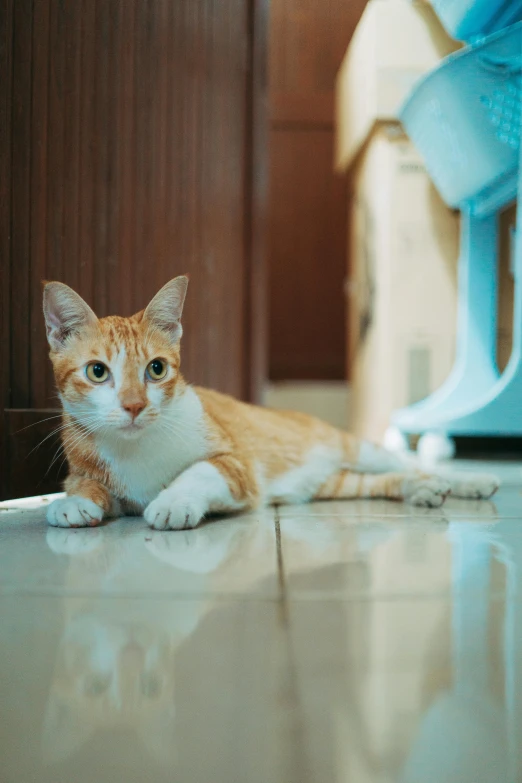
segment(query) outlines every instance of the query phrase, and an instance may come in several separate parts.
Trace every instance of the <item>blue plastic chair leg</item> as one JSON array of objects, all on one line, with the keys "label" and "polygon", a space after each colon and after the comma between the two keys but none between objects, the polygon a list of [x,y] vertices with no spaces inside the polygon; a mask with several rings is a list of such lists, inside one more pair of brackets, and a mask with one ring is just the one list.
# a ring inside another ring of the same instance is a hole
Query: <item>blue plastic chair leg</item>
[{"label": "blue plastic chair leg", "polygon": [[522,251],[522,211],[520,209],[517,220],[514,272],[515,280],[513,343],[511,358],[502,376],[485,395],[478,399],[474,396],[465,407],[446,417],[440,417],[436,423],[427,416],[425,428],[435,429],[450,435],[522,436]]},{"label": "blue plastic chair leg", "polygon": [[[515,248],[514,274],[515,280],[513,343],[511,358],[501,378],[483,395],[478,399],[474,394],[465,406],[445,416],[436,417],[427,412],[423,419],[420,431],[435,430],[450,435],[522,436],[522,245],[522,210],[518,211]],[[522,179],[521,177],[519,203],[522,203]],[[479,310],[475,316],[479,319]],[[478,319],[474,327],[478,326]]]},{"label": "blue plastic chair leg", "polygon": [[495,214],[486,218],[473,217],[467,209],[462,213],[461,228],[461,245],[458,275],[458,319],[456,357],[453,369],[442,387],[425,400],[396,412],[392,415],[392,424],[407,433],[420,433],[433,428],[440,419],[446,418],[475,399],[479,399],[498,382],[498,371],[496,363],[497,284],[498,218]]}]

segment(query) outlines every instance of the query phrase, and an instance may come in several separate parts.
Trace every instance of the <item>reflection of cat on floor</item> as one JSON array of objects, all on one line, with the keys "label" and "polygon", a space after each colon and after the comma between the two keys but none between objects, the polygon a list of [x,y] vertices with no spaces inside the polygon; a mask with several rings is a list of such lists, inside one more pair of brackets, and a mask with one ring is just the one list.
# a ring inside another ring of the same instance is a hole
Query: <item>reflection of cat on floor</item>
[{"label": "reflection of cat on floor", "polygon": [[[152,532],[144,539],[143,534],[113,538],[103,529],[75,531],[48,529],[47,544],[56,553],[72,556],[65,589],[80,596],[91,593],[89,597],[65,598],[65,629],[59,646],[45,718],[43,742],[44,757],[49,761],[63,760],[80,748],[95,731],[104,732],[117,728],[134,734],[156,760],[171,766],[175,756],[175,653],[208,609],[204,598],[173,602],[168,595],[158,597],[168,583],[169,593],[180,595],[202,594],[211,575],[233,550],[233,540],[238,534],[237,527],[229,526],[211,541],[211,526],[176,536],[176,546],[171,548],[166,534]],[[153,596],[126,600],[121,593],[133,596],[133,579],[139,567],[141,585],[145,579]],[[92,595],[93,580],[97,595]],[[144,545],[151,556],[143,552]]]},{"label": "reflection of cat on floor", "polygon": [[143,744],[151,756],[167,764],[174,762],[174,657],[176,646],[176,633],[143,617],[136,617],[132,623],[124,621],[119,625],[96,608],[96,614],[90,614],[87,609],[70,619],[59,648],[45,717],[43,739],[44,759],[49,762],[58,762],[72,755],[96,731],[106,732],[116,728],[131,731]]},{"label": "reflection of cat on floor", "polygon": [[[177,653],[216,602],[211,596],[227,594],[247,594],[276,573],[276,555],[273,523],[250,523],[233,519],[173,534],[157,531],[138,531],[127,525],[122,532],[113,527],[75,530],[48,528],[46,541],[53,553],[71,558],[65,582],[65,628],[59,645],[45,719],[43,741],[44,756],[49,763],[67,759],[96,733],[120,729],[138,739],[155,760],[169,767],[175,762],[175,690]],[[340,552],[336,533],[326,524],[301,525],[288,519],[284,524],[285,539],[293,542],[292,558],[293,574],[325,565],[324,552]],[[358,544],[347,535],[347,546],[368,548],[366,539]],[[384,529],[371,545],[381,541]]]},{"label": "reflection of cat on floor", "polygon": [[[45,718],[43,740],[44,757],[51,763],[66,759],[82,746],[94,732],[106,732],[117,728],[137,736],[155,760],[171,765],[175,756],[175,680],[177,651],[212,606],[211,593],[219,592],[226,563],[227,590],[245,587],[264,577],[273,564],[257,555],[265,546],[265,535],[273,536],[273,529],[232,520],[224,524],[209,525],[175,535],[154,531],[115,536],[105,528],[70,530],[48,528],[47,542],[52,552],[72,558],[64,586],[72,596],[65,597],[65,629],[59,645]],[[146,584],[151,595],[133,589],[138,571],[140,585]],[[241,548],[241,556],[235,564],[234,557]],[[245,557],[253,566],[245,567]]]}]

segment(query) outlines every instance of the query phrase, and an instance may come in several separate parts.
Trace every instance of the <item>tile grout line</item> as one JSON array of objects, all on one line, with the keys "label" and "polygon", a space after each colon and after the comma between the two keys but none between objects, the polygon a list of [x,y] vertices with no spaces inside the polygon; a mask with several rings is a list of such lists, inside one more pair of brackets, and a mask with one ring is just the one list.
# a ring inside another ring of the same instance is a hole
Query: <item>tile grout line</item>
[{"label": "tile grout line", "polygon": [[286,583],[284,571],[284,565],[282,549],[280,517],[279,512],[279,506],[274,506],[274,518],[276,547],[276,553],[278,577],[278,581],[280,590],[280,601],[282,605],[284,615],[288,614],[284,610],[287,601],[286,588]]},{"label": "tile grout line", "polygon": [[303,783],[310,781],[310,764],[306,750],[306,731],[304,723],[303,707],[298,680],[295,651],[291,634],[288,597],[283,557],[279,506],[274,506],[274,518],[277,566],[278,573],[280,618],[282,627],[284,642],[287,673],[286,689],[283,684],[283,691],[287,691],[290,703],[294,705],[290,728],[290,734],[294,750],[293,769],[299,770],[299,780]]}]

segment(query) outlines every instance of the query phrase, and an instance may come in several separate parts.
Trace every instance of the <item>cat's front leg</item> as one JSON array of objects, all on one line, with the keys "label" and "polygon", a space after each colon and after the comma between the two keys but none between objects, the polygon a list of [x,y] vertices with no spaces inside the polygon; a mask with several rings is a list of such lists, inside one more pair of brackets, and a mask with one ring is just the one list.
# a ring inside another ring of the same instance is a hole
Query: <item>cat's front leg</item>
[{"label": "cat's front leg", "polygon": [[92,527],[99,525],[104,517],[114,513],[114,501],[108,489],[98,481],[71,474],[66,480],[64,486],[67,494],[65,498],[57,499],[47,507],[47,520],[50,525],[63,528]]},{"label": "cat's front leg", "polygon": [[222,455],[192,465],[179,476],[148,505],[144,513],[145,520],[153,528],[162,530],[167,529],[176,530],[194,528],[208,513],[225,513],[255,507],[259,499],[258,486],[252,466],[231,455]]}]

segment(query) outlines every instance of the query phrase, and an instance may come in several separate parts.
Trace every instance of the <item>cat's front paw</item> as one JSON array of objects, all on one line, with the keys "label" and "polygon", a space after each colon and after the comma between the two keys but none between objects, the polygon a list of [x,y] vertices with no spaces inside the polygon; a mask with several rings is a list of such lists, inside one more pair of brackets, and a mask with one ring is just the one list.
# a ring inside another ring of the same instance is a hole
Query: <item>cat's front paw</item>
[{"label": "cat's front paw", "polygon": [[178,530],[195,528],[205,515],[205,509],[200,502],[196,499],[179,496],[167,489],[160,493],[157,498],[148,505],[144,513],[144,517],[149,526],[158,530]]},{"label": "cat's front paw", "polygon": [[55,527],[69,528],[74,527],[91,527],[99,525],[103,518],[103,509],[92,501],[86,498],[73,495],[53,501],[47,508],[46,514],[48,523]]}]

